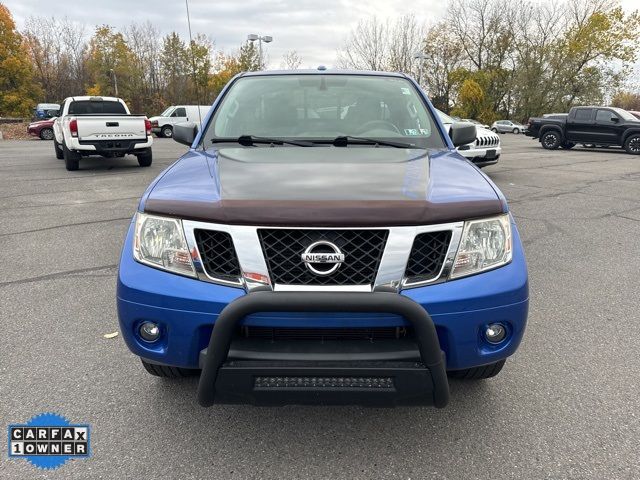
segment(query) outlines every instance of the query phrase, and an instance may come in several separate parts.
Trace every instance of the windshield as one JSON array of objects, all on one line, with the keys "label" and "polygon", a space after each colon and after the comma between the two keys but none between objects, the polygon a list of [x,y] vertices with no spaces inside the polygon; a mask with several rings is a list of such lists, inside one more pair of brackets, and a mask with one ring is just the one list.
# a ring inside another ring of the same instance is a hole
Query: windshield
[{"label": "windshield", "polygon": [[246,135],[261,137],[318,141],[332,140],[340,136],[365,137],[380,140],[402,141],[420,148],[445,148],[444,143],[426,106],[411,83],[403,78],[382,76],[315,74],[288,74],[278,75],[250,76],[238,79],[231,87],[219,106],[203,137],[206,146],[219,139],[234,139]]},{"label": "windshield", "polygon": [[619,108],[612,108],[612,110],[616,113],[623,119],[626,121],[636,121],[639,119],[634,116],[634,115],[630,113],[626,110]]},{"label": "windshield", "polygon": [[57,104],[38,104],[36,107],[37,110],[57,110],[61,107]]},{"label": "windshield", "polygon": [[443,124],[452,124],[456,122],[453,118],[441,111],[437,109],[436,110],[436,111],[441,120]]},{"label": "windshield", "polygon": [[169,113],[175,108],[172,106],[170,107],[169,107],[163,112],[158,116],[162,117],[167,117],[171,114]]}]

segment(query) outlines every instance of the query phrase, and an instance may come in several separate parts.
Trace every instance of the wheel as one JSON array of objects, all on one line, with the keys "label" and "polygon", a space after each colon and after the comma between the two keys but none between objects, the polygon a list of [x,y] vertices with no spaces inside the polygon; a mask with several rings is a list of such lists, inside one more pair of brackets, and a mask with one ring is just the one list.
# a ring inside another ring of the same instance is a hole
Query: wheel
[{"label": "wheel", "polygon": [[39,137],[43,140],[50,140],[54,139],[54,133],[52,129],[50,128],[43,128],[40,132]]},{"label": "wheel", "polygon": [[161,136],[167,138],[171,138],[173,134],[173,131],[171,126],[163,126],[161,130]]},{"label": "wheel", "polygon": [[640,134],[631,134],[626,140],[624,144],[624,148],[627,153],[635,155],[640,155]]},{"label": "wheel", "polygon": [[152,375],[159,377],[168,378],[183,378],[198,375],[200,371],[195,369],[184,369],[186,368],[168,366],[149,363],[141,359],[143,365],[147,372]]},{"label": "wheel", "polygon": [[561,144],[561,148],[566,149],[570,149],[574,147],[575,145],[575,143],[567,142],[565,142]]},{"label": "wheel", "polygon": [[152,152],[151,148],[147,148],[149,149],[146,149],[145,153],[137,155],[138,162],[141,167],[149,167],[152,163]]},{"label": "wheel", "polygon": [[53,139],[54,146],[54,150],[56,158],[60,160],[64,158],[63,153],[63,151],[60,144],[55,140],[55,136]]},{"label": "wheel", "polygon": [[552,150],[558,149],[561,143],[561,138],[559,133],[555,130],[551,130],[543,134],[540,141],[541,141],[543,148],[547,149]]},{"label": "wheel", "polygon": [[512,131],[512,133],[517,135],[518,134],[520,133],[520,129],[518,128],[514,128]]},{"label": "wheel", "polygon": [[63,146],[63,154],[65,162],[65,166],[68,171],[74,171],[79,169],[79,162],[81,155],[68,149],[64,143]]},{"label": "wheel", "polygon": [[498,133],[498,129],[494,127],[492,127],[491,130],[492,132],[497,133]]},{"label": "wheel", "polygon": [[502,360],[495,363],[483,366],[470,368],[468,369],[451,371],[447,372],[449,377],[452,378],[468,380],[477,380],[490,378],[496,376],[502,369],[506,361],[507,360]]}]

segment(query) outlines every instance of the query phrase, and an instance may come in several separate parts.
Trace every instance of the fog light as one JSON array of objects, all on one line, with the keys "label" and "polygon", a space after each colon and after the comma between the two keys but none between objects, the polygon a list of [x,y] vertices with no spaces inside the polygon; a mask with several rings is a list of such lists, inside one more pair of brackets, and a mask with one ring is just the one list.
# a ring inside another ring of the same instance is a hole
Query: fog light
[{"label": "fog light", "polygon": [[139,330],[140,337],[147,342],[153,342],[157,340],[160,336],[160,330],[157,324],[150,322],[143,322],[140,327]]},{"label": "fog light", "polygon": [[506,335],[506,329],[503,325],[498,323],[494,323],[489,325],[485,331],[485,337],[488,342],[493,344],[497,344],[501,342],[505,339]]}]

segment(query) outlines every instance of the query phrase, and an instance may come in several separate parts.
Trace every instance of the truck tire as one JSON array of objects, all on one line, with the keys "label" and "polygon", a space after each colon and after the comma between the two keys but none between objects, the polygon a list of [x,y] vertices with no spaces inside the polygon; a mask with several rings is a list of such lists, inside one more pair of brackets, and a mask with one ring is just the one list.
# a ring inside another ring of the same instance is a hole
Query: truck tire
[{"label": "truck tire", "polygon": [[625,151],[629,154],[636,155],[640,155],[640,134],[632,134],[625,140],[624,147]]},{"label": "truck tire", "polygon": [[55,136],[53,140],[54,145],[54,149],[55,155],[57,159],[61,160],[64,158],[63,153],[61,146],[55,139]]},{"label": "truck tire", "polygon": [[161,136],[167,138],[171,138],[173,134],[173,130],[171,126],[163,126],[161,130]]},{"label": "truck tire", "polygon": [[79,161],[81,157],[79,153],[72,151],[67,148],[65,144],[63,144],[63,154],[65,162],[65,166],[68,171],[75,171],[79,169]]},{"label": "truck tire", "polygon": [[506,361],[507,360],[502,360],[495,363],[479,367],[470,368],[468,369],[451,371],[447,372],[449,377],[452,378],[468,380],[477,380],[490,378],[496,376],[502,369]]},{"label": "truck tire", "polygon": [[149,363],[141,359],[143,365],[146,371],[150,374],[158,377],[169,378],[183,378],[198,375],[200,371],[195,369],[188,369],[163,365]]},{"label": "truck tire", "polygon": [[565,142],[561,144],[561,148],[566,149],[570,149],[574,147],[575,145],[575,143],[567,142]]},{"label": "truck tire", "polygon": [[520,133],[520,129],[518,128],[514,128],[512,131],[512,133],[517,135],[518,134]]},{"label": "truck tire", "polygon": [[544,149],[554,150],[559,148],[561,144],[561,136],[559,132],[555,130],[551,130],[544,133],[541,138],[540,141]]},{"label": "truck tire", "polygon": [[54,139],[54,134],[52,129],[50,128],[43,128],[40,132],[39,137],[43,140],[50,140]]},{"label": "truck tire", "polygon": [[141,167],[149,167],[152,163],[152,152],[151,148],[147,148],[149,149],[145,149],[145,152],[137,155],[138,162]]}]

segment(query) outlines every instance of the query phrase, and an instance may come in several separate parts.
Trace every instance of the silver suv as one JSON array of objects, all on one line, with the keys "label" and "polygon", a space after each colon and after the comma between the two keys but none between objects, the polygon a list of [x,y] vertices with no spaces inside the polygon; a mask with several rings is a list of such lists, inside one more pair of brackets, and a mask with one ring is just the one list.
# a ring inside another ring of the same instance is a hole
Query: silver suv
[{"label": "silver suv", "polygon": [[509,120],[498,120],[492,124],[491,129],[494,132],[499,133],[511,133],[518,134],[524,132],[527,128],[521,124],[513,122]]}]

